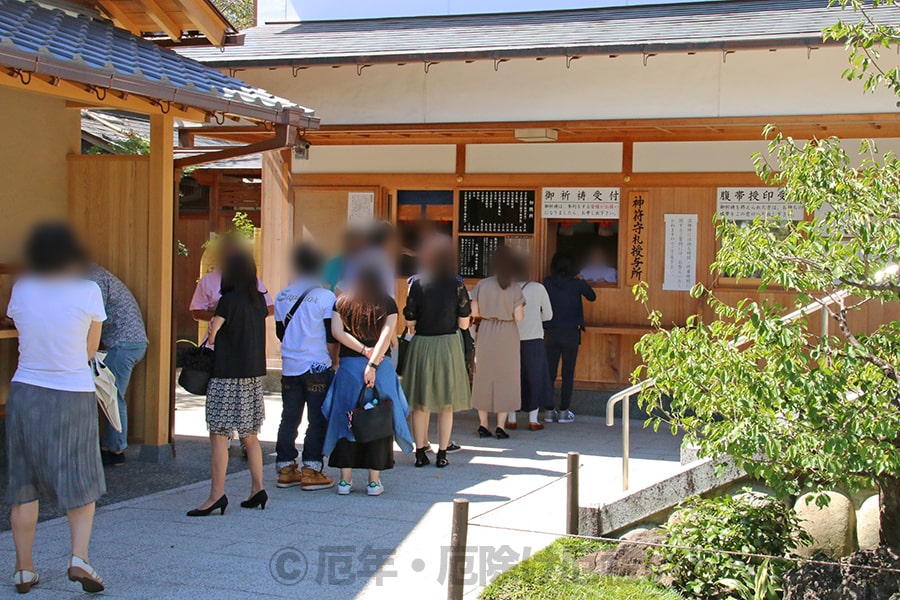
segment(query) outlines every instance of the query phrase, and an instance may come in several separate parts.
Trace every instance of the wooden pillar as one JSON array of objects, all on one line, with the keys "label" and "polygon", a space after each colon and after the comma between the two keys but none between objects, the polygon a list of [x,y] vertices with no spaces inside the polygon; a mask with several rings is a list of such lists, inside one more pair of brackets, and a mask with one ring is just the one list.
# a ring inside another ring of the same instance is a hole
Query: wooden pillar
[{"label": "wooden pillar", "polygon": [[147,331],[150,342],[146,358],[147,377],[145,383],[142,426],[142,431],[137,433],[143,444],[142,455],[151,460],[163,460],[169,450],[162,448],[170,442],[169,420],[171,404],[174,400],[174,389],[171,385],[172,371],[172,312],[175,202],[174,195],[173,146],[173,117],[156,114],[150,116],[150,157],[149,174],[148,239],[153,251],[147,253],[147,274],[148,282],[146,308]]},{"label": "wooden pillar", "polygon": [[[261,277],[273,296],[289,283],[291,272],[291,262],[289,258],[289,252],[293,242],[293,224],[294,210],[291,187],[291,150],[263,152],[261,195]],[[267,336],[267,356],[270,366],[276,367],[280,366],[280,344],[275,335],[274,320],[269,318]]]}]

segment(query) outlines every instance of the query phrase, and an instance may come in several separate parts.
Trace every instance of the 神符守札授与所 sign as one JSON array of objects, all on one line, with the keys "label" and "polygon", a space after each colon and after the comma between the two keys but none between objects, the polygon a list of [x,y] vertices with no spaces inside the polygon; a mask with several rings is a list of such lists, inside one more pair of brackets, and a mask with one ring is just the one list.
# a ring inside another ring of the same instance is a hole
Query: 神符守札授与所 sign
[{"label": "\u795e\u7b26\u5b88\u672d\u6388\u4e0e\u6240 sign", "polygon": [[619,219],[620,201],[620,188],[597,188],[562,187],[558,188],[542,188],[542,218],[559,219]]},{"label": "\u795e\u7b26\u5b88\u672d\u6388\u4e0e\u6240 sign", "polygon": [[799,221],[805,218],[803,204],[787,201],[783,188],[767,187],[722,187],[717,190],[717,215],[734,221],[752,220],[757,217]]}]

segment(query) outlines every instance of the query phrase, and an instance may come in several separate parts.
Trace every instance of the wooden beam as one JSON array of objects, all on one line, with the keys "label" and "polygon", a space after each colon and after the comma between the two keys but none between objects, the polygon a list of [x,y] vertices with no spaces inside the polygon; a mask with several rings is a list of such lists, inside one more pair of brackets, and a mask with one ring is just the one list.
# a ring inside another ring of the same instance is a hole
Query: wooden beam
[{"label": "wooden beam", "polygon": [[177,5],[179,5],[186,16],[209,41],[212,44],[219,47],[224,46],[227,33],[227,24],[221,18],[209,5],[205,0],[176,0]]},{"label": "wooden beam", "polygon": [[103,10],[113,19],[114,23],[120,27],[129,31],[140,38],[143,32],[139,26],[131,19],[127,15],[114,0],[99,0],[99,3]]},{"label": "wooden beam", "polygon": [[628,175],[632,174],[633,168],[633,160],[634,146],[633,141],[627,140],[623,142],[622,153],[622,173]]},{"label": "wooden beam", "polygon": [[458,144],[456,147],[456,167],[455,171],[457,175],[461,175],[465,174],[466,170],[466,146],[463,144]]},{"label": "wooden beam", "polygon": [[174,195],[173,144],[174,120],[170,115],[150,115],[150,161],[148,226],[149,239],[155,248],[148,255],[147,274],[148,280],[147,329],[150,342],[146,356],[147,368],[142,439],[144,444],[150,446],[161,446],[169,443],[169,414],[174,390],[170,388],[172,361],[172,310],[175,200]]},{"label": "wooden beam", "polygon": [[[288,283],[290,276],[288,254],[293,243],[293,227],[294,215],[293,192],[291,188],[291,150],[271,151],[262,153],[261,227],[261,243],[260,274],[273,296]],[[280,357],[280,343],[275,335],[273,319],[267,319],[267,357],[276,363]]]},{"label": "wooden beam", "polygon": [[138,3],[143,6],[147,14],[161,29],[168,37],[174,41],[180,40],[182,35],[182,29],[160,5],[154,0],[137,0]]},{"label": "wooden beam", "polygon": [[[0,87],[15,89],[26,92],[38,93],[65,99],[71,101],[70,106],[74,108],[118,109],[149,115],[161,113],[161,107],[152,103],[151,99],[135,95],[121,96],[116,92],[103,89],[99,91],[100,96],[89,90],[85,85],[64,80],[50,81],[47,77],[31,74],[25,74],[27,84],[17,76],[9,76],[6,71],[0,71]],[[203,123],[207,118],[206,111],[190,108],[184,110],[173,104],[167,116]]]}]

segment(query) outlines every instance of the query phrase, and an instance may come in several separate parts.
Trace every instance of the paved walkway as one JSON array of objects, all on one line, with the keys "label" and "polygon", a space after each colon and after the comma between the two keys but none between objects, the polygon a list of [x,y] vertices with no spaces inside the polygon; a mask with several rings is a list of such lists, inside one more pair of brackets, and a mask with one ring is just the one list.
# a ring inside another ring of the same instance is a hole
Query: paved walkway
[{"label": "paved walkway", "polygon": [[[357,473],[357,492],[341,498],[332,490],[313,492],[276,489],[274,467],[266,466],[266,484],[271,500],[265,511],[240,509],[239,504],[249,491],[249,472],[230,474],[226,487],[231,503],[224,517],[189,519],[184,513],[206,498],[208,482],[201,482],[99,508],[92,543],[92,561],[108,583],[107,597],[136,599],[269,597],[278,598],[440,598],[446,595],[446,547],[449,542],[452,498],[463,497],[470,499],[470,519],[475,523],[559,534],[564,530],[565,484],[561,481],[479,518],[474,517],[558,478],[566,471],[566,451],[582,452],[582,504],[617,495],[621,488],[620,461],[621,427],[607,428],[599,418],[582,417],[572,425],[549,425],[543,432],[516,431],[509,440],[478,440],[474,435],[475,415],[466,413],[458,418],[455,438],[464,448],[446,469],[412,467],[412,459],[397,452],[397,468],[384,474],[385,495],[375,499],[364,496],[365,473]],[[479,589],[504,568],[549,543],[556,536],[469,526],[469,543],[472,550],[468,597],[476,598]],[[35,555],[43,583],[30,594],[36,599],[82,596],[65,577],[69,533],[64,518],[39,524]],[[639,486],[677,469],[679,440],[663,432],[655,434],[632,423],[632,486]],[[180,435],[205,436],[201,403],[184,396],[179,402],[176,432]],[[277,397],[267,398],[267,420],[261,438],[273,441],[280,408]],[[14,561],[11,533],[0,534],[0,560],[10,572]],[[0,598],[15,595],[1,580]]]}]

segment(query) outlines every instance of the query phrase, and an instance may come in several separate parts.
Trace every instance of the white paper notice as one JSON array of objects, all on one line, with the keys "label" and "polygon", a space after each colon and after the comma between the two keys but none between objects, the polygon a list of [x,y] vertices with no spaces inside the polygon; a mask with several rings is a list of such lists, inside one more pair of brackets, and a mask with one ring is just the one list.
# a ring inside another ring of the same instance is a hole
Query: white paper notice
[{"label": "white paper notice", "polygon": [[374,220],[374,202],[375,196],[374,192],[350,192],[348,195],[348,225],[366,225],[370,223]]},{"label": "white paper notice", "polygon": [[737,221],[752,220],[757,217],[766,218],[777,217],[786,220],[801,221],[805,216],[803,205],[799,203],[790,202],[786,199],[783,188],[759,187],[723,187],[717,189],[717,212],[719,217],[724,217],[730,220]]},{"label": "white paper notice", "polygon": [[663,290],[685,291],[691,289],[696,283],[697,238],[698,220],[698,214],[665,214],[665,261]]},{"label": "white paper notice", "polygon": [[620,199],[620,188],[584,188],[573,187],[569,188],[542,188],[542,218],[561,219],[619,219]]}]

